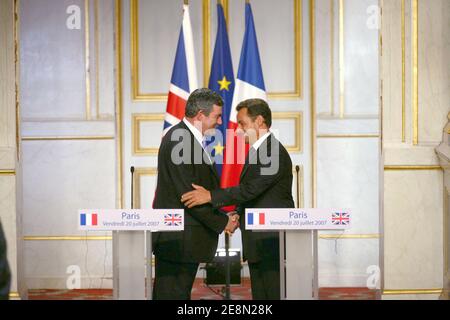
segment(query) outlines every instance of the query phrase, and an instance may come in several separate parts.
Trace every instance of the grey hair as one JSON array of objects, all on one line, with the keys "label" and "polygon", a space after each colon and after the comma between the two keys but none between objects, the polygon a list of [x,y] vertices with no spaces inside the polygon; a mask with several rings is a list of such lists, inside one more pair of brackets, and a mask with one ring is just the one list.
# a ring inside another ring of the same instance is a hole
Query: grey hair
[{"label": "grey hair", "polygon": [[191,93],[189,97],[186,105],[185,116],[189,118],[195,117],[201,110],[207,116],[210,114],[213,108],[213,104],[222,107],[224,103],[221,96],[215,92],[207,88],[200,88]]}]

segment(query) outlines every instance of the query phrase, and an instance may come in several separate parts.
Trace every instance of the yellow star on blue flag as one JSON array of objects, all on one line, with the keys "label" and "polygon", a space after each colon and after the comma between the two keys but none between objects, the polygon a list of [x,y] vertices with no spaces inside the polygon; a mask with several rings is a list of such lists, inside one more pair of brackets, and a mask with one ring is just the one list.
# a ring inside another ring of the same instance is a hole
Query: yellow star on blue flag
[{"label": "yellow star on blue flag", "polygon": [[232,82],[227,80],[226,76],[223,76],[222,80],[221,81],[217,81],[220,86],[219,90],[221,90],[219,91],[225,90],[229,91],[229,87],[231,83]]}]

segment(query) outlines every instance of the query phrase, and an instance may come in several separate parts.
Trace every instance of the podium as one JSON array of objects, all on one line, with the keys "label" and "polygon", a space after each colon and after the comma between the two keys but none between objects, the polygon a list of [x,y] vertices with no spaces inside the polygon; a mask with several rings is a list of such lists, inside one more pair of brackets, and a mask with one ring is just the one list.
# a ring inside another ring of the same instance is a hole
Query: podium
[{"label": "podium", "polygon": [[288,299],[303,300],[318,300],[318,236],[317,234],[319,230],[345,230],[351,228],[351,211],[348,209],[289,209],[282,208],[278,209],[268,208],[250,208],[245,211],[246,217],[246,230],[253,230],[251,232],[280,231],[280,296],[282,300]]},{"label": "podium", "polygon": [[184,210],[176,209],[122,209],[116,210],[87,209],[78,211],[79,221],[79,230],[86,231],[113,231],[113,289],[114,299],[121,300],[152,300],[152,233],[160,231],[171,231],[175,232],[184,230]]},{"label": "podium", "polygon": [[[155,209],[99,210],[87,209],[78,211],[79,219],[79,230],[86,231],[113,231],[113,260],[114,298],[122,300],[143,300],[152,298],[152,256],[151,233],[161,231],[171,231],[175,232],[184,230],[184,210],[166,209]],[[351,227],[351,212],[347,209],[246,209],[246,229],[253,232],[280,231],[280,271],[281,295],[282,299],[292,299],[305,300],[318,299],[318,285],[317,234],[318,230],[345,230]]]}]

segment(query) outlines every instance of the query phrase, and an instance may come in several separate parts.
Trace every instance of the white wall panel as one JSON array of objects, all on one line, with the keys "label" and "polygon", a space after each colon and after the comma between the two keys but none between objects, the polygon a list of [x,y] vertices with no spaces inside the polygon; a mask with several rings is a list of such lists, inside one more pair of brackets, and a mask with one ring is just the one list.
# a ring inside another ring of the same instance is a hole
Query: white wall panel
[{"label": "white wall panel", "polygon": [[115,208],[115,202],[115,149],[114,139],[104,141],[25,141],[23,147],[23,171],[26,182],[24,186],[24,229],[26,235],[75,235],[81,233],[77,230],[78,222],[77,213],[79,209],[99,208]]},{"label": "white wall panel", "polygon": [[112,287],[112,267],[111,263],[112,249],[112,241],[108,240],[88,241],[27,241],[25,244],[25,253],[27,257],[26,269],[27,281],[30,289],[66,289],[68,278],[73,275],[74,270],[79,270],[80,274],[81,288],[101,288],[103,289]]},{"label": "white wall panel", "polygon": [[[86,81],[85,62],[86,50],[85,52],[84,1],[80,0],[65,0],[61,1],[47,0],[26,0],[20,1],[21,31],[20,36],[21,52],[21,107],[23,119],[59,118],[80,119],[85,117]],[[67,8],[72,5],[80,7],[81,29],[69,30],[66,26],[66,20],[70,18],[66,12]]]},{"label": "white wall panel", "polygon": [[346,114],[378,115],[379,111],[379,77],[378,50],[379,36],[378,29],[370,23],[374,22],[373,12],[369,9],[378,8],[378,0],[344,0],[344,63],[345,85],[344,93],[345,95],[344,106]]}]

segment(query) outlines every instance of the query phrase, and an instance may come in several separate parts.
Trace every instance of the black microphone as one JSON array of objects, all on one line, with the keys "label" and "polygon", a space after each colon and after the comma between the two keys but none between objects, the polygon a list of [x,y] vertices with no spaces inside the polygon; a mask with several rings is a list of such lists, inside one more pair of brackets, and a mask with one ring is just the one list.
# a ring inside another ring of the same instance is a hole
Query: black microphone
[{"label": "black microphone", "polygon": [[295,168],[296,172],[296,176],[297,188],[296,187],[297,195],[297,208],[301,207],[300,206],[300,198],[299,181],[299,176],[300,166],[298,165],[297,164]]},{"label": "black microphone", "polygon": [[131,209],[134,209],[134,173],[135,169],[134,166],[131,166],[130,170],[131,172]]}]

